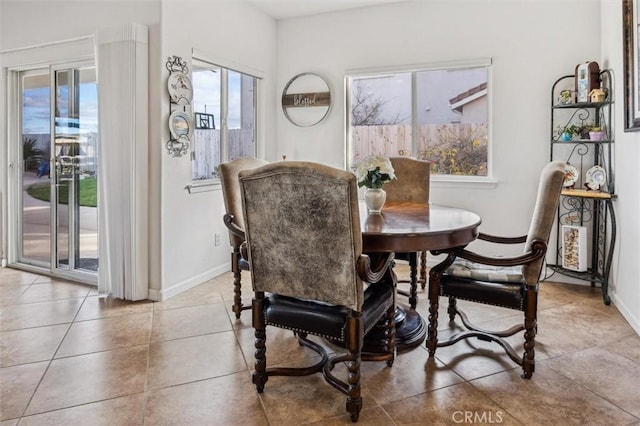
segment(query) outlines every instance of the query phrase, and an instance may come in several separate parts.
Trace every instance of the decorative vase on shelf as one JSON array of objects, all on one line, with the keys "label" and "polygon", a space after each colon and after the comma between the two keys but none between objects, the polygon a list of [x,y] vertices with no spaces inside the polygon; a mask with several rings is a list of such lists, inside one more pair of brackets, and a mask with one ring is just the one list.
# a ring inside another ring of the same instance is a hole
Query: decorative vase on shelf
[{"label": "decorative vase on shelf", "polygon": [[603,131],[591,131],[590,130],[589,135],[590,140],[597,141],[601,141],[603,140],[605,135]]},{"label": "decorative vase on shelf", "polygon": [[364,195],[365,202],[367,209],[368,213],[372,214],[380,213],[384,204],[386,200],[386,193],[383,189],[367,188]]}]

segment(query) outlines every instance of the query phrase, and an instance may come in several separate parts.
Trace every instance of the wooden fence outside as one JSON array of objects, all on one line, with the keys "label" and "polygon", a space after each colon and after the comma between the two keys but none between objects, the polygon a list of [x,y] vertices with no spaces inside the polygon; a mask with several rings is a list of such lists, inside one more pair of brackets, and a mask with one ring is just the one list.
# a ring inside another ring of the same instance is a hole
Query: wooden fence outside
[{"label": "wooden fence outside", "polygon": [[[195,129],[192,145],[192,175],[194,180],[201,180],[214,178],[218,177],[217,165],[220,165],[220,130],[202,129]],[[229,158],[233,159],[246,156],[255,156],[255,141],[253,129],[229,129],[228,142]]]},{"label": "wooden fence outside", "polygon": [[[380,125],[378,126],[356,126],[352,128],[353,159],[356,163],[367,155],[404,156],[413,155],[412,144],[412,125]],[[470,143],[480,139],[486,146],[487,125],[463,123],[461,124],[426,124],[418,127],[416,154],[417,158],[437,161],[438,149],[446,149],[454,144],[466,141]],[[217,166],[220,162],[220,130],[196,129],[192,144],[193,180],[218,178]],[[230,129],[229,134],[229,159],[255,155],[255,141],[253,129]]]},{"label": "wooden fence outside", "polygon": [[[356,162],[368,155],[403,156],[413,155],[412,144],[412,125],[379,125],[377,126],[356,126],[352,127],[353,160]],[[461,124],[427,124],[418,126],[418,131],[416,155],[418,158],[427,159],[426,153],[432,151],[435,146],[441,145],[445,147],[455,141],[463,141],[468,138],[471,143],[476,139],[484,139],[486,144],[487,126],[482,124],[459,123]]]}]

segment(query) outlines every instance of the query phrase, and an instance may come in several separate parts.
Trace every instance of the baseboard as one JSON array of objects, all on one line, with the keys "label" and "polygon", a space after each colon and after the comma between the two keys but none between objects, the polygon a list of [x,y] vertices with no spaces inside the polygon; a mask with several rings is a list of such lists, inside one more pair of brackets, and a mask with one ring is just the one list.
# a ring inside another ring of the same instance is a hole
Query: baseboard
[{"label": "baseboard", "polygon": [[148,299],[155,301],[164,301],[178,294],[182,293],[207,281],[229,271],[231,266],[230,261],[217,267],[198,275],[164,289],[149,289]]},{"label": "baseboard", "polygon": [[612,296],[613,303],[620,313],[634,330],[640,336],[640,319],[633,316],[632,312],[620,298],[614,293]]}]

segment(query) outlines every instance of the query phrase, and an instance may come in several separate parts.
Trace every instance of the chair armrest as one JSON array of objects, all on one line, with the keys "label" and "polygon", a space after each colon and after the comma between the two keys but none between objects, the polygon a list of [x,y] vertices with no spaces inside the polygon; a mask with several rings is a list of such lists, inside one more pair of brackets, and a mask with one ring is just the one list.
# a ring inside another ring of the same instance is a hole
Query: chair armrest
[{"label": "chair armrest", "polygon": [[231,233],[243,239],[244,241],[245,237],[245,234],[243,230],[236,224],[234,222],[234,217],[231,213],[226,213],[223,218],[224,223]]},{"label": "chair armrest", "polygon": [[248,259],[248,253],[247,244],[245,240],[240,246],[239,248],[240,256],[244,259]]},{"label": "chair armrest", "polygon": [[490,242],[502,244],[515,244],[522,243],[526,242],[527,235],[515,237],[504,237],[491,235],[480,232],[477,239]]},{"label": "chair armrest", "polygon": [[362,280],[371,283],[375,283],[381,280],[394,260],[394,253],[389,253],[386,258],[382,256],[373,268],[371,266],[371,259],[367,254],[362,254],[358,260],[357,265],[357,270],[358,274]]},{"label": "chair armrest", "polygon": [[458,257],[480,264],[495,266],[518,266],[527,264],[536,261],[545,255],[547,247],[547,245],[544,241],[538,240],[534,240],[532,243],[531,250],[523,255],[512,257],[489,257],[478,254],[462,248],[456,248],[449,250],[445,250],[442,252],[448,252]]}]

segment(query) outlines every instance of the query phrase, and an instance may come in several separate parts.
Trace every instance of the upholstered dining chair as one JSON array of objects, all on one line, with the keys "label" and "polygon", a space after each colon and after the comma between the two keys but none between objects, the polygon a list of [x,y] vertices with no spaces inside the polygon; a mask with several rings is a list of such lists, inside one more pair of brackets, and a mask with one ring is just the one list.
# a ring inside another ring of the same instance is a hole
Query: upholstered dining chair
[{"label": "upholstered dining chair", "polygon": [[[363,253],[356,180],[355,174],[316,163],[288,161],[268,164],[260,168],[239,172],[245,223],[246,242],[243,246],[248,256],[254,293],[252,308],[255,337],[255,371],[252,379],[259,393],[263,392],[268,378],[272,376],[300,376],[321,372],[328,383],[346,395],[346,408],[352,421],[357,421],[362,405],[360,382],[360,368],[364,335],[381,319],[386,332],[386,351],[370,359],[384,360],[391,367],[395,354],[395,279],[390,267],[394,254],[381,255],[374,261]],[[267,367],[266,350],[267,325],[293,330],[299,343],[320,355],[320,360],[310,367]],[[345,349],[330,357],[322,346],[309,339],[308,335],[321,336]],[[331,371],[338,362],[347,364],[346,380]]]},{"label": "upholstered dining chair", "polygon": [[[518,237],[499,237],[480,233],[478,238],[491,243],[502,244],[513,244],[524,243],[524,253],[518,256],[492,257],[478,254],[461,247],[439,252],[447,254],[446,260],[430,269],[429,292],[430,305],[427,344],[430,357],[434,356],[437,347],[448,346],[466,338],[475,337],[481,340],[496,342],[504,348],[511,359],[523,368],[522,378],[531,378],[535,368],[535,337],[537,330],[537,308],[539,280],[565,176],[565,164],[561,162],[551,162],[545,166],[540,175],[537,197],[528,233]],[[523,321],[504,331],[491,331],[474,326],[463,311],[457,307],[457,299],[504,307],[525,312]],[[455,334],[445,341],[438,341],[438,296],[449,296],[448,313],[452,322],[458,314],[466,330]],[[524,329],[524,352],[520,357],[514,349],[504,338],[516,334]]]},{"label": "upholstered dining chair", "polygon": [[229,162],[220,164],[219,169],[223,195],[226,212],[223,219],[229,231],[229,238],[232,250],[231,257],[231,268],[233,275],[234,299],[232,309],[237,319],[240,318],[242,310],[250,309],[250,306],[242,306],[241,277],[242,270],[248,271],[249,267],[248,262],[241,256],[240,247],[244,240],[244,224],[241,201],[241,197],[238,176],[239,171],[247,169],[252,169],[266,164],[268,162],[257,158],[247,157],[241,157],[233,160]]},{"label": "upholstered dining chair", "polygon": [[[391,157],[390,160],[395,172],[396,179],[386,184],[384,188],[387,195],[386,202],[403,202],[428,203],[430,188],[430,162],[407,157]],[[403,278],[398,279],[398,283],[410,283],[409,292],[398,290],[400,294],[407,296],[411,308],[415,309],[417,302],[417,286],[419,282],[424,290],[427,281],[426,266],[426,251],[420,251],[420,269],[418,277],[418,252],[399,252],[395,254],[396,260],[403,260],[409,262],[410,275],[408,279]]]}]

